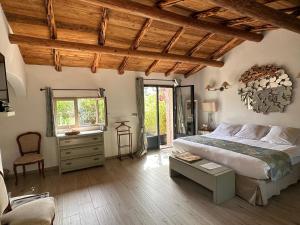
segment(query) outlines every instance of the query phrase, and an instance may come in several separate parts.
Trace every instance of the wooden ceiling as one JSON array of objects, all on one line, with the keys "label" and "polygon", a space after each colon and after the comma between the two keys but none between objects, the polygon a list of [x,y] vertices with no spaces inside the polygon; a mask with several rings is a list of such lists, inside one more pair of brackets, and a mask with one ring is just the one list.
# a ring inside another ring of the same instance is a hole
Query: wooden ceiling
[{"label": "wooden ceiling", "polygon": [[[300,15],[300,1],[294,0],[277,1],[271,0],[248,1],[254,4],[247,5],[243,0],[165,0],[161,1],[151,0],[13,0],[0,0],[3,9],[14,34],[10,36],[11,42],[19,44],[22,55],[26,64],[53,65],[57,71],[61,71],[64,66],[79,67],[89,67],[93,73],[102,68],[117,69],[121,75],[127,70],[134,71],[143,71],[148,75],[154,72],[160,72],[169,75],[173,73],[189,76],[208,66],[222,67],[223,63],[216,60],[245,40],[260,41],[263,37],[260,32],[284,27],[294,31],[300,33],[300,20],[295,18]],[[234,6],[239,2],[238,7]]]}]

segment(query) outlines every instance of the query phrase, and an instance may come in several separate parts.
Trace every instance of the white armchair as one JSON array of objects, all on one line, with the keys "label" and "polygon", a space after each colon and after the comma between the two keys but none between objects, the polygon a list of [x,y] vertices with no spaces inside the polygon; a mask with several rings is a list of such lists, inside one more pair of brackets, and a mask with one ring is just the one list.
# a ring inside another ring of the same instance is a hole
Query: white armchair
[{"label": "white armchair", "polygon": [[35,200],[23,204],[15,207],[10,207],[10,201],[8,196],[7,191],[2,172],[0,171],[0,225],[52,225],[55,215],[55,205],[53,197],[48,197]]}]

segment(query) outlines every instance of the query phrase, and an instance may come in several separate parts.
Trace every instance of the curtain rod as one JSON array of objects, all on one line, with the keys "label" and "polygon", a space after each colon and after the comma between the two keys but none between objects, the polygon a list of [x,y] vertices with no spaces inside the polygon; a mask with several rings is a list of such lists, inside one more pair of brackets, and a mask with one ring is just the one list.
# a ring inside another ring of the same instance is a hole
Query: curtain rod
[{"label": "curtain rod", "polygon": [[[99,89],[51,89],[54,91],[99,91]],[[44,91],[47,89],[43,88],[40,88],[40,91]]]}]

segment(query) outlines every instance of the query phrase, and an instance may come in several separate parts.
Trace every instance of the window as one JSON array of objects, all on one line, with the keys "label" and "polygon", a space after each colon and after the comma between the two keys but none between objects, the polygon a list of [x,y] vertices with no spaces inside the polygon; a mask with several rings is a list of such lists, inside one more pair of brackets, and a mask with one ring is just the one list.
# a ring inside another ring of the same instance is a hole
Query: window
[{"label": "window", "polygon": [[106,109],[105,98],[55,98],[54,102],[55,106],[55,110],[56,128],[59,132],[67,129],[76,128],[82,130],[91,130],[104,128],[106,124]]}]

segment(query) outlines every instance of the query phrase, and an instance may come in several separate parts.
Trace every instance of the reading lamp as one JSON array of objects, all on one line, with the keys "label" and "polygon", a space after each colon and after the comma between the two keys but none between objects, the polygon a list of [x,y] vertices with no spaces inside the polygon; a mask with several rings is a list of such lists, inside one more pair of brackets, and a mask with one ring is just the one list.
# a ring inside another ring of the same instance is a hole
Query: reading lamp
[{"label": "reading lamp", "polygon": [[213,117],[213,113],[217,111],[216,108],[216,102],[212,101],[210,102],[202,102],[202,110],[203,112],[207,112],[208,114],[208,121],[207,126],[208,124],[208,129],[210,130],[214,127],[212,127],[214,124]]}]

